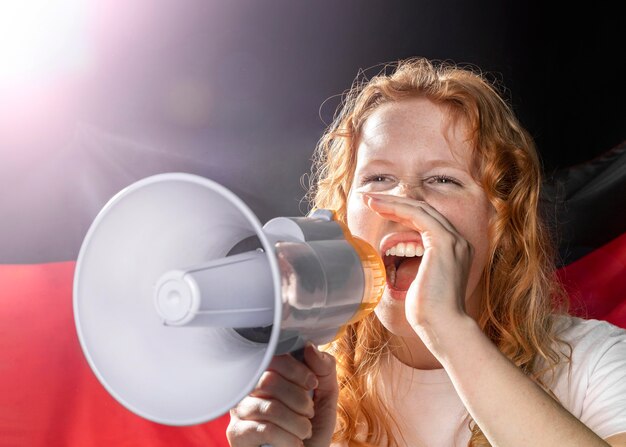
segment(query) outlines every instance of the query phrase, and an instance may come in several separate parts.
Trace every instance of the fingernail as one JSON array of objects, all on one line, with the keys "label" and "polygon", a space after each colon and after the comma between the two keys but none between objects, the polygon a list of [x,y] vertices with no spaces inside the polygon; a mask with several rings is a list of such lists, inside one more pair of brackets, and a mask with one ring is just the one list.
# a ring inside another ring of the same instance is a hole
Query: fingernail
[{"label": "fingernail", "polygon": [[324,358],[323,354],[318,348],[318,347],[311,342],[308,343],[308,344],[310,348],[314,351],[315,355],[320,359],[322,359]]},{"label": "fingernail", "polygon": [[317,388],[319,384],[318,380],[316,376],[312,374],[309,374],[305,382],[305,386],[310,390],[315,389]]},{"label": "fingernail", "polygon": [[384,201],[389,200],[389,196],[385,194],[368,194],[366,197],[367,199],[375,201]]},{"label": "fingernail", "polygon": [[314,405],[312,401],[311,400],[311,405],[307,415],[309,419],[313,418],[315,415]]}]

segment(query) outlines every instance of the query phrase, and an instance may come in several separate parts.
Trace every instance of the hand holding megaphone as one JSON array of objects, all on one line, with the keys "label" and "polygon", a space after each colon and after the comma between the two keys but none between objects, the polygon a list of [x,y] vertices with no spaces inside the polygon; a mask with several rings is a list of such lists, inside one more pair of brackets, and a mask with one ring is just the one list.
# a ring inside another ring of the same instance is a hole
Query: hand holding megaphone
[{"label": "hand holding megaphone", "polygon": [[149,420],[169,425],[193,425],[220,417],[249,394],[275,355],[300,350],[308,340],[318,345],[331,342],[346,325],[366,315],[376,306],[384,288],[385,270],[377,251],[364,241],[352,236],[331,210],[316,210],[308,217],[274,218],[262,226],[247,206],[229,190],[209,179],[188,174],[177,173],[152,176],[130,185],[112,198],[96,217],[85,238],[77,260],[74,287],[74,313],[80,344],[92,369],[107,391],[129,410]]}]

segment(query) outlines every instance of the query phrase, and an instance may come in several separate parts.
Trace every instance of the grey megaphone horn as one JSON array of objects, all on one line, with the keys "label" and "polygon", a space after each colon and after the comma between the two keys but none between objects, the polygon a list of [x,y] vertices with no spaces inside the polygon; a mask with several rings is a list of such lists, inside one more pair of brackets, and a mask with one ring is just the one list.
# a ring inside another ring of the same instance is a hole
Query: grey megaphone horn
[{"label": "grey megaphone horn", "polygon": [[115,195],[100,212],[87,232],[78,257],[74,282],[74,316],[81,346],[91,368],[108,392],[129,410],[151,421],[169,425],[190,425],[207,422],[225,414],[252,390],[274,355],[297,351],[309,340],[318,345],[330,342],[350,323],[368,314],[378,304],[385,282],[385,268],[376,250],[361,239],[352,236],[346,226],[336,220],[333,210],[316,210],[307,217],[278,217],[262,225],[248,207],[228,189],[206,178],[183,173],[170,173],[149,177],[132,184]]}]

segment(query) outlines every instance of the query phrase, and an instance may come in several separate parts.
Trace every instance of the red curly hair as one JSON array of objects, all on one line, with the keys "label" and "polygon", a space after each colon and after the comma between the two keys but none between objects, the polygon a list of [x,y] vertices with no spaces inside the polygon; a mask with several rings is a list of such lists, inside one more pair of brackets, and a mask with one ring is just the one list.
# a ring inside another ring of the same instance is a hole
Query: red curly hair
[{"label": "red curly hair", "polygon": [[[555,276],[554,251],[553,244],[538,211],[541,176],[540,164],[533,140],[520,124],[494,84],[477,70],[448,63],[435,63],[423,58],[414,58],[394,63],[391,74],[387,74],[389,66],[369,81],[357,80],[343,98],[342,106],[317,145],[308,197],[313,207],[334,209],[339,219],[346,223],[346,205],[355,170],[357,142],[364,122],[380,104],[416,97],[424,97],[451,110],[453,119],[465,119],[469,125],[477,177],[495,210],[495,216],[489,228],[492,243],[487,266],[482,277],[485,292],[478,323],[483,331],[513,363],[555,397],[541,379],[543,373],[556,367],[563,358],[555,349],[552,314],[567,313],[568,302]],[[383,356],[389,349],[389,334],[373,313],[366,318],[350,326],[342,336],[325,348],[337,358],[340,393],[338,409],[338,421],[334,442],[347,442],[350,446],[395,445],[387,409],[383,408],[376,387]],[[470,420],[471,438],[469,446],[489,446],[488,441],[477,425]],[[543,360],[546,368],[536,370],[536,360]]]}]

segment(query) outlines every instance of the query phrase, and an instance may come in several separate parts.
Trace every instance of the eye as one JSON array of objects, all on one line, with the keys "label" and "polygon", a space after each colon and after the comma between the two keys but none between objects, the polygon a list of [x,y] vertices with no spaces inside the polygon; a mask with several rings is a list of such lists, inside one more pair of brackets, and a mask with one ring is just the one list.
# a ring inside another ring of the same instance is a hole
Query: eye
[{"label": "eye", "polygon": [[373,174],[365,176],[361,180],[361,185],[364,185],[370,183],[381,183],[386,181],[390,179],[390,177],[384,174]]},{"label": "eye", "polygon": [[426,179],[427,183],[440,184],[451,184],[459,186],[462,186],[462,183],[456,179],[456,178],[445,175],[435,175]]}]

